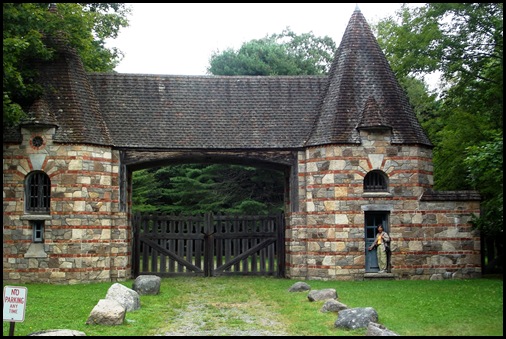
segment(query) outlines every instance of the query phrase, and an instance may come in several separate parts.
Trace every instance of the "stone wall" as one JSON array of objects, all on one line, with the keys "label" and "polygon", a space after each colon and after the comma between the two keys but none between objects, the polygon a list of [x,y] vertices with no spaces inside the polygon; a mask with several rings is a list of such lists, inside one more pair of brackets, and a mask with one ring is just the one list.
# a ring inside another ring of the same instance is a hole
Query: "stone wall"
[{"label": "stone wall", "polygon": [[[36,282],[67,283],[110,281],[122,280],[130,278],[130,249],[131,231],[125,212],[120,212],[119,203],[119,160],[117,151],[112,151],[110,147],[58,144],[52,143],[55,127],[33,126],[29,128],[22,128],[23,142],[19,144],[3,144],[3,180],[4,184],[3,199],[4,208],[3,219],[3,266],[4,282],[13,283]],[[51,181],[51,205],[49,214],[30,214],[25,211],[24,184],[26,175],[35,170],[40,170],[46,173]],[[32,224],[34,220],[44,220],[44,243],[34,243],[32,237]],[[36,136],[42,137],[44,143],[37,147],[31,141]]]},{"label": "stone wall", "polygon": [[[431,190],[433,183],[432,153],[430,148],[415,146],[390,144],[390,131],[361,132],[362,145],[330,145],[312,148],[299,152],[298,168],[300,212],[288,214],[286,239],[288,276],[297,279],[315,279],[362,280],[365,273],[365,226],[364,212],[369,211],[389,211],[389,228],[392,239],[392,273],[397,277],[405,279],[429,279],[435,274],[475,276],[481,273],[479,236],[471,230],[470,219],[472,213],[479,215],[479,201],[474,200],[456,201],[420,201],[424,191]],[[381,170],[388,175],[388,192],[364,193],[363,184],[365,175],[372,170]]]},{"label": "stone wall", "polygon": [[[366,272],[365,213],[369,211],[385,211],[389,213],[389,232],[392,238],[392,272],[398,279],[435,279],[447,277],[475,277],[480,275],[481,268],[479,235],[471,229],[470,220],[472,214],[479,214],[479,199],[469,199],[469,195],[448,193],[444,195],[430,194],[433,185],[431,148],[412,145],[391,145],[389,131],[376,131],[372,133],[361,131],[362,144],[312,147],[298,153],[298,166],[294,171],[292,185],[298,186],[298,210],[287,214],[286,239],[286,275],[292,279],[349,280],[363,280]],[[131,254],[132,232],[129,220],[130,199],[125,199],[127,212],[120,210],[119,153],[107,146],[56,144],[52,142],[54,127],[32,126],[22,129],[23,140],[22,144],[4,144],[3,180],[4,226],[3,249],[4,283],[48,282],[65,283],[119,281],[131,278]],[[47,215],[25,213],[24,186],[26,175],[35,170],[41,170],[49,176],[51,181],[51,210]],[[381,170],[388,176],[388,190],[383,192],[363,192],[364,177],[372,170]],[[44,220],[44,243],[35,243],[32,238],[33,220]],[[35,136],[41,136],[44,142],[38,147],[31,142]],[[131,187],[127,184],[126,198],[131,194]]]}]

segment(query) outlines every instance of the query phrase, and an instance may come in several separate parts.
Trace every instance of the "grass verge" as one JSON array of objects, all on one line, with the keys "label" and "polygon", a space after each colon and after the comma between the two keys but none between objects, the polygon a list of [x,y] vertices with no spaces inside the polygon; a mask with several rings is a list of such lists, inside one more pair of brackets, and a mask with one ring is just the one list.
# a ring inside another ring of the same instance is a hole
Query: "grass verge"
[{"label": "grass verge", "polygon": [[[89,336],[134,336],[157,335],[181,330],[181,326],[195,327],[219,333],[220,329],[227,335],[226,329],[249,330],[256,328],[297,336],[348,336],[363,335],[366,330],[349,331],[335,328],[334,324],[338,314],[319,312],[323,302],[308,302],[307,292],[288,292],[288,288],[297,280],[262,277],[217,277],[213,278],[187,277],[162,279],[161,293],[155,296],[141,296],[141,309],[127,313],[124,324],[119,326],[85,325],[91,311],[100,299],[104,298],[111,283],[101,283],[70,285],[25,284],[28,290],[25,317],[25,321],[15,324],[15,335],[19,336],[50,329],[71,329],[85,332]],[[420,280],[376,281],[306,281],[313,289],[336,288],[339,301],[350,307],[374,307],[379,315],[379,322],[398,334],[405,336],[503,336],[503,282],[502,277],[494,279],[451,280],[432,281]],[[3,322],[3,336],[9,335],[9,322]],[[198,312],[190,313],[190,306],[198,305]],[[121,283],[131,289],[133,280]],[[183,325],[181,317],[186,314]]]}]

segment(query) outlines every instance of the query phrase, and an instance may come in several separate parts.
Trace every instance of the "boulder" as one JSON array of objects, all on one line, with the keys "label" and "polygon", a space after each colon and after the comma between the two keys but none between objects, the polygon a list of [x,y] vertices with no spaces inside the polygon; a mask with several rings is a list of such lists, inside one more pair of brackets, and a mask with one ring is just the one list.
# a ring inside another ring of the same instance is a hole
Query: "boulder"
[{"label": "boulder", "polygon": [[125,308],[127,312],[136,310],[140,308],[140,299],[139,295],[136,291],[118,283],[114,283],[109,289],[106,295],[106,299],[111,299],[116,301],[120,304]]},{"label": "boulder", "polygon": [[384,326],[377,323],[371,322],[367,325],[367,329],[366,336],[399,336],[399,334],[389,330]]},{"label": "boulder", "polygon": [[123,324],[126,312],[126,309],[120,304],[116,301],[111,299],[101,299],[93,309],[90,314],[85,324],[118,325]]},{"label": "boulder", "polygon": [[334,299],[330,299],[326,301],[320,310],[322,312],[338,312],[340,311],[348,308],[348,306]]},{"label": "boulder", "polygon": [[335,323],[335,327],[339,328],[343,328],[352,330],[360,328],[366,328],[371,321],[377,323],[378,319],[378,315],[375,309],[371,307],[366,307],[364,308],[356,308],[346,309],[338,312],[338,318]]},{"label": "boulder", "polygon": [[288,291],[291,292],[298,292],[307,291],[311,290],[311,286],[304,282],[297,282],[291,286]]},{"label": "boulder", "polygon": [[336,299],[338,298],[336,290],[331,288],[326,289],[318,290],[313,290],[309,292],[308,297],[309,301],[319,301],[331,299]]},{"label": "boulder", "polygon": [[161,282],[161,278],[155,275],[140,275],[134,281],[132,289],[140,295],[155,295],[159,294]]}]

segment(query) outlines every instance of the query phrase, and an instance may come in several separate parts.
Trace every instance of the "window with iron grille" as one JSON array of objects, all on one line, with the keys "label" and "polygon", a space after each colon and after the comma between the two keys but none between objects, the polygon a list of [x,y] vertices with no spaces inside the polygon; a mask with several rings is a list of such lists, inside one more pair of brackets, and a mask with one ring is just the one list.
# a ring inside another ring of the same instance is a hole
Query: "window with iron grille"
[{"label": "window with iron grille", "polygon": [[366,174],[364,181],[364,192],[383,192],[387,191],[387,177],[385,173],[379,170],[374,170]]},{"label": "window with iron grille", "polygon": [[49,176],[45,173],[41,171],[35,171],[28,174],[25,181],[25,200],[26,212],[32,213],[45,214],[49,214],[50,210],[50,190],[51,186]]}]

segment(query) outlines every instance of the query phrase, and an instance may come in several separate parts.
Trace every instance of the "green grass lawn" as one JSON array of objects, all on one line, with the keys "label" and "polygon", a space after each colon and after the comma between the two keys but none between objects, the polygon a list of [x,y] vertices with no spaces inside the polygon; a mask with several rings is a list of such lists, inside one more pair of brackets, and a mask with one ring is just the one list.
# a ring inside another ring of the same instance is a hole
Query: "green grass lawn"
[{"label": "green grass lawn", "polygon": [[[127,313],[124,324],[117,326],[85,325],[90,312],[100,299],[104,298],[111,283],[102,283],[71,285],[25,284],[28,290],[25,317],[25,321],[15,323],[15,336],[23,336],[33,332],[50,329],[71,329],[85,332],[89,336],[121,336],[154,335],[170,329],[176,316],[185,310],[189,303],[197,300],[205,306],[206,316],[214,326],[226,323],[231,326],[252,326],[236,321],[219,322],[224,310],[239,305],[253,316],[268,311],[289,335],[306,336],[332,336],[365,335],[364,329],[352,331],[337,329],[333,326],[338,314],[319,312],[323,302],[308,302],[307,292],[288,292],[288,288],[298,280],[263,277],[216,277],[212,278],[179,277],[162,279],[160,295],[141,296],[141,309]],[[379,322],[391,330],[404,336],[503,336],[503,282],[502,277],[491,279],[423,281],[412,280],[384,281],[306,281],[313,289],[336,288],[339,301],[350,307],[374,307],[379,315]],[[3,322],[3,336],[9,335],[9,322]],[[133,280],[121,283],[131,289]]]}]

